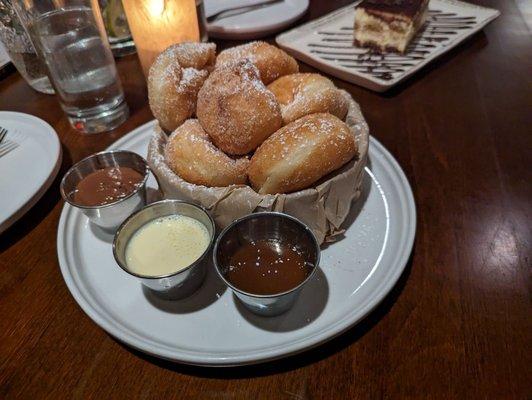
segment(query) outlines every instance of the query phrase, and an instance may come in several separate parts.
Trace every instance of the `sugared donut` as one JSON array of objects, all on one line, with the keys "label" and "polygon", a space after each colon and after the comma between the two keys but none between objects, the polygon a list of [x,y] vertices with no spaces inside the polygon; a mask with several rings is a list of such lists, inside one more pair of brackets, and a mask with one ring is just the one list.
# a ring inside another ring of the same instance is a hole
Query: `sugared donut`
[{"label": "sugared donut", "polygon": [[339,168],[353,158],[357,151],[354,135],[346,124],[335,116],[325,113],[319,113],[305,116],[283,127],[273,134],[257,149],[252,158],[248,170],[248,175],[254,189],[261,194],[288,193],[307,188],[324,176]]},{"label": "sugared donut", "polygon": [[268,88],[276,97],[280,105],[284,124],[287,124],[305,115],[314,113],[327,112],[336,116],[343,120],[348,110],[347,100],[335,86],[333,82],[325,77],[315,73],[297,73],[281,77],[270,84]]},{"label": "sugared donut", "polygon": [[216,67],[226,65],[247,58],[258,68],[262,82],[267,85],[276,79],[282,76],[295,73],[299,71],[299,67],[295,59],[282,50],[265,42],[260,41],[256,41],[227,49],[221,52],[218,56],[216,62]]},{"label": "sugared donut", "polygon": [[175,130],[181,123],[194,114],[196,106],[197,93],[214,65],[216,44],[211,43],[183,43],[170,46],[159,55],[151,66],[148,76],[148,97],[151,110],[161,127],[167,132]]},{"label": "sugared donut", "polygon": [[189,119],[177,128],[170,136],[166,145],[165,154],[166,162],[174,172],[184,180],[194,184],[212,187],[223,187],[234,184],[244,184],[247,180],[247,168],[250,161],[246,158],[233,159],[214,146],[211,142],[209,137],[196,119]]},{"label": "sugared donut", "polygon": [[205,82],[198,95],[197,110],[197,118],[216,146],[226,153],[234,155],[241,155],[249,153],[259,146],[267,137],[281,127],[282,123],[281,111],[274,95],[261,82],[257,68],[247,59],[215,69]]},{"label": "sugared donut", "polygon": [[205,69],[209,70],[214,67],[215,60],[216,44],[212,43],[190,42],[184,42],[186,43],[175,44],[168,47],[163,53],[170,52],[182,68],[193,68],[199,70]]}]

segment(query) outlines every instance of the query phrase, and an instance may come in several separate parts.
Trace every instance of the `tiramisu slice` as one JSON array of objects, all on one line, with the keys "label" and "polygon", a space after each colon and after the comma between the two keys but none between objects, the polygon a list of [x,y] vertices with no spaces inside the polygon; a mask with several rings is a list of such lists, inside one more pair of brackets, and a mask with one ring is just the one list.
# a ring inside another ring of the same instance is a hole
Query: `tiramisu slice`
[{"label": "tiramisu slice", "polygon": [[387,52],[387,51],[404,53],[408,44],[425,21],[429,0],[363,0],[355,9],[355,18],[354,31],[355,45],[363,47],[370,47],[381,52]]}]

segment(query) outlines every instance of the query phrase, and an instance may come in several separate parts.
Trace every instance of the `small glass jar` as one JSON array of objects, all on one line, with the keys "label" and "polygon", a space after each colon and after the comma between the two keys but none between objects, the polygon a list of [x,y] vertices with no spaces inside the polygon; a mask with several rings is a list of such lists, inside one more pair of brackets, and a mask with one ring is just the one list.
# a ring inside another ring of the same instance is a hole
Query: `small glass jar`
[{"label": "small glass jar", "polygon": [[136,52],[136,50],[122,4],[122,0],[99,0],[103,20],[112,52],[115,57],[122,57]]},{"label": "small glass jar", "polygon": [[186,42],[199,42],[207,39],[203,2],[199,0],[176,0],[172,1],[160,0],[123,0],[123,5],[136,47],[144,74],[147,76],[151,65],[158,55],[170,45]]},{"label": "small glass jar", "polygon": [[33,43],[24,29],[16,13],[11,4],[11,0],[0,0],[0,38],[11,60],[19,72],[30,86],[37,91],[48,94],[54,94],[54,90],[47,75],[47,71],[45,66],[41,59],[37,56]]}]

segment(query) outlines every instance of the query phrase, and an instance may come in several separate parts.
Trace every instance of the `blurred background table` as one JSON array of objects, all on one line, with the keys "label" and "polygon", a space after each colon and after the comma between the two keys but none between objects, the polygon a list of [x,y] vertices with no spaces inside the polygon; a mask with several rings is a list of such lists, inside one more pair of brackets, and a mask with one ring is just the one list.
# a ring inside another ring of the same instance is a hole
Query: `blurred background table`
[{"label": "blurred background table", "polygon": [[[532,110],[532,48],[530,7],[525,0],[485,1],[472,2],[499,9],[503,14],[488,27],[392,91],[380,95],[335,79],[337,85],[349,91],[361,106],[372,132],[398,159],[412,185],[418,208],[417,238],[411,259],[400,281],[378,308],[359,324],[327,344],[297,356],[263,365],[230,369],[208,369],[168,363],[139,353],[112,339],[83,313],[71,296],[61,276],[56,255],[56,231],[62,204],[58,188],[61,176],[75,162],[106,147],[132,129],[152,119],[147,103],[146,85],[136,55],[116,61],[131,110],[131,119],[112,133],[84,136],[73,131],[54,97],[34,92],[16,72],[0,80],[0,109],[31,113],[49,122],[57,130],[63,146],[63,163],[56,181],[34,208],[0,237],[0,398],[210,398],[214,399],[427,398],[526,398],[532,394],[531,299]],[[314,19],[351,1],[313,1],[303,21]],[[236,44],[218,41],[219,49]],[[303,71],[313,70],[302,64]]]}]

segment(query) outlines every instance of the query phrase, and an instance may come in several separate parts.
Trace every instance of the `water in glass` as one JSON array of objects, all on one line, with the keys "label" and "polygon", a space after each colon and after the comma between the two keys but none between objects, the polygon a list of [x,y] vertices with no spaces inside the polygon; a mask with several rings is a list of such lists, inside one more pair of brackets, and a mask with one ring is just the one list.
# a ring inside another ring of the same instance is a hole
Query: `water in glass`
[{"label": "water in glass", "polygon": [[75,128],[88,132],[94,132],[111,129],[123,122],[127,116],[127,108],[111,51],[108,46],[106,38],[104,38],[94,17],[93,10],[89,7],[71,8],[53,10],[43,14],[31,22],[29,29],[47,65],[50,77],[61,100],[61,104]]}]

